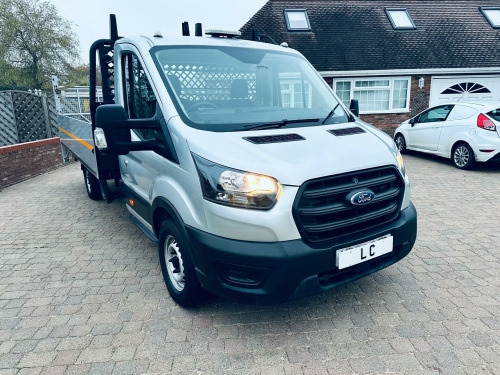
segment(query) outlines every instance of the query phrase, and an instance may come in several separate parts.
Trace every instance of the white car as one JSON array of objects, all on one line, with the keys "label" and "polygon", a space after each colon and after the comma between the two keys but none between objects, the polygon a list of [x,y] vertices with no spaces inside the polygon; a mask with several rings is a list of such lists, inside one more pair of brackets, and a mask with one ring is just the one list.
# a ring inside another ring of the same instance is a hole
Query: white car
[{"label": "white car", "polygon": [[433,107],[426,110],[399,125],[395,132],[394,140],[400,152],[407,150],[412,150],[429,153],[451,159],[454,165],[460,169],[470,169],[475,162],[484,162],[492,160],[500,161],[500,104],[456,103],[450,103]]}]

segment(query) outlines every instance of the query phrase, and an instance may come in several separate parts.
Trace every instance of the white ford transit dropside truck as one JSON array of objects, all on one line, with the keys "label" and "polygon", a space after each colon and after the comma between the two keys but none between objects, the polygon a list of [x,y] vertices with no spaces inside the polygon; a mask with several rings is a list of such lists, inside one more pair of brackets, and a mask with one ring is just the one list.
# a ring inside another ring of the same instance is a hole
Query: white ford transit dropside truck
[{"label": "white ford transit dropside truck", "polygon": [[[113,200],[106,180],[114,180],[121,186],[132,221],[151,239],[158,242],[160,264],[166,285],[173,299],[181,306],[189,307],[199,303],[205,290],[226,298],[262,304],[279,302],[327,290],[385,268],[406,256],[415,244],[417,229],[417,213],[410,199],[410,184],[399,152],[389,136],[358,119],[354,103],[351,111],[345,107],[306,59],[298,52],[287,47],[238,39],[235,33],[208,30],[204,38],[197,24],[197,36],[119,38],[112,16],[111,39],[95,41],[90,52],[91,79],[90,96],[92,125],[60,115],[61,141],[65,155],[72,154],[81,162],[89,198]],[[100,63],[103,101],[96,101],[96,60]]]}]

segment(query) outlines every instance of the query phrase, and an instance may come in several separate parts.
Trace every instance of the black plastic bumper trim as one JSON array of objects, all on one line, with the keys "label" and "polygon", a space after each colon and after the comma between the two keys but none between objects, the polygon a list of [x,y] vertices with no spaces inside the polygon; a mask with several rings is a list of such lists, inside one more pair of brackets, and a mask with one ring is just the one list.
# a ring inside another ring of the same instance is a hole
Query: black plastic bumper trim
[{"label": "black plastic bumper trim", "polygon": [[[402,211],[398,219],[380,227],[374,228],[340,239],[333,245],[317,248],[310,247],[302,239],[282,242],[266,243],[234,240],[220,237],[186,226],[187,234],[196,259],[196,271],[200,282],[204,288],[221,297],[257,304],[265,304],[276,303],[321,292],[365,276],[395,263],[407,255],[415,243],[417,232],[417,213],[412,203]],[[381,237],[387,234],[392,234],[394,249],[389,257],[378,258],[346,269],[339,272],[335,264],[336,250],[366,242]],[[265,276],[262,283],[246,285],[235,280],[228,280],[226,275],[220,271],[220,263],[270,270]]]}]

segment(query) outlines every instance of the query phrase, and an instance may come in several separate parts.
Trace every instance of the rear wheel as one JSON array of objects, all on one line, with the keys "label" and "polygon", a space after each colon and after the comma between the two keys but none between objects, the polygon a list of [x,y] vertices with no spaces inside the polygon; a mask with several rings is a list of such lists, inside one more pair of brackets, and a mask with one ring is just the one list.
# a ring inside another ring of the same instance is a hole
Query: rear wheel
[{"label": "rear wheel", "polygon": [[397,134],[394,139],[395,145],[396,143],[397,148],[400,153],[404,153],[406,150],[406,143],[403,135],[399,134]]},{"label": "rear wheel", "polygon": [[468,144],[464,143],[460,143],[454,147],[451,158],[453,163],[456,168],[461,169],[469,169],[473,166],[475,162],[474,158],[474,154],[471,148]]},{"label": "rear wheel", "polygon": [[159,253],[160,263],[164,280],[168,290],[173,300],[183,307],[191,307],[201,302],[205,294],[198,280],[187,249],[187,245],[185,240],[177,226],[172,220],[169,219],[164,221],[161,225],[159,233]]},{"label": "rear wheel", "polygon": [[88,169],[82,166],[83,175],[87,193],[90,199],[95,200],[101,200],[102,196],[99,181]]}]

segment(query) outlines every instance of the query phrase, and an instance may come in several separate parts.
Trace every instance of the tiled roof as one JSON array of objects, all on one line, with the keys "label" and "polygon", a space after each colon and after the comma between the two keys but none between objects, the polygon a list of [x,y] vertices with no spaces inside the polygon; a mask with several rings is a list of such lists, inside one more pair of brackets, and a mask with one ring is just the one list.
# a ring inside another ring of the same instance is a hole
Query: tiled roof
[{"label": "tiled roof", "polygon": [[[258,29],[260,33],[266,33],[277,43],[287,42],[290,47],[298,50],[308,58],[318,71],[371,70],[433,68],[451,68],[500,67],[500,30],[492,28],[480,11],[478,7],[500,6],[500,1],[484,0],[389,0],[383,1],[371,0],[269,0],[241,29],[244,39],[251,39],[253,29]],[[284,9],[306,8],[311,25],[311,32],[291,32],[287,30],[284,14]],[[387,7],[398,7],[407,9],[416,26],[416,30],[406,31],[393,29],[384,10]]]}]

